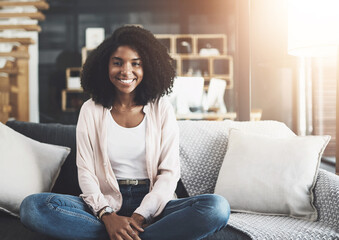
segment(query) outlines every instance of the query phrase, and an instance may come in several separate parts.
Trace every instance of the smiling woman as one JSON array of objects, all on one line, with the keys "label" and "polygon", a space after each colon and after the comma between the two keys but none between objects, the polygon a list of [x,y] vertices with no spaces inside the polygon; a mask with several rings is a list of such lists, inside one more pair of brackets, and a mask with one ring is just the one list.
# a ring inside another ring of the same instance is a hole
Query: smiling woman
[{"label": "smiling woman", "polygon": [[[165,47],[148,31],[139,27],[127,26],[118,29],[91,53],[87,59],[82,72],[82,87],[93,97],[82,105],[77,126],[77,162],[79,183],[82,193],[79,197],[56,194],[36,194],[25,199],[20,210],[25,214],[22,222],[30,228],[54,237],[69,239],[109,239],[113,240],[168,239],[201,239],[218,231],[226,226],[230,212],[229,204],[223,197],[212,194],[201,195],[174,200],[174,194],[180,175],[179,146],[179,130],[174,112],[168,99],[162,96],[170,92],[173,84],[174,72],[170,58]],[[44,224],[46,222],[57,222],[61,224],[51,226]],[[80,231],[73,231],[70,226],[76,227]]]}]

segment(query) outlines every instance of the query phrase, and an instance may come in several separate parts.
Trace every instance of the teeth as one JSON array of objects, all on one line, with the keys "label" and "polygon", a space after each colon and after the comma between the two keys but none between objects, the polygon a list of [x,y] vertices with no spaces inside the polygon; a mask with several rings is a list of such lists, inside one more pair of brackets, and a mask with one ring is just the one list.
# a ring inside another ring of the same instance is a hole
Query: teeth
[{"label": "teeth", "polygon": [[122,81],[124,83],[128,83],[128,84],[133,82],[133,79],[129,80],[119,80]]}]

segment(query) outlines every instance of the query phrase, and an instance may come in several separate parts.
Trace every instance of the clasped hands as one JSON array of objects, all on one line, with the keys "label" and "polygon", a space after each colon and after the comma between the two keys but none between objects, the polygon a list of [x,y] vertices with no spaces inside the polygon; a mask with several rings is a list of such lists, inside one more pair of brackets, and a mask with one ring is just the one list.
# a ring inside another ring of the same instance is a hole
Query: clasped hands
[{"label": "clasped hands", "polygon": [[107,214],[102,217],[102,221],[104,222],[105,226],[110,238],[110,240],[141,240],[139,236],[140,233],[144,231],[143,229],[145,221],[144,217],[140,215],[135,213],[130,217],[128,217],[120,216],[115,213],[110,213],[112,214]]}]

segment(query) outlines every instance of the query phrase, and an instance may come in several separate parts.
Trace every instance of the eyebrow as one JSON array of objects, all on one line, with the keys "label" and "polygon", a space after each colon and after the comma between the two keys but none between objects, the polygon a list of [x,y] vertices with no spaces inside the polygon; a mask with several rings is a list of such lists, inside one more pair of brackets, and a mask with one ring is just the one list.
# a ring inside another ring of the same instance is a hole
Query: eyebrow
[{"label": "eyebrow", "polygon": [[[123,59],[118,57],[112,57],[112,59],[117,59],[115,60],[123,61]],[[136,61],[140,60],[141,62],[141,58],[135,58],[133,59],[132,60],[132,61]]]}]

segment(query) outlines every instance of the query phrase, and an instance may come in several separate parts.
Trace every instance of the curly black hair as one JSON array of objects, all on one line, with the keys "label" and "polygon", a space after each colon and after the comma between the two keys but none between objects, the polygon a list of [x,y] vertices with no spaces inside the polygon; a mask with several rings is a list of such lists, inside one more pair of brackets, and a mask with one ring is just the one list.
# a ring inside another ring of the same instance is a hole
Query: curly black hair
[{"label": "curly black hair", "polygon": [[121,46],[128,46],[137,52],[141,58],[144,74],[143,79],[136,89],[135,102],[138,105],[145,105],[149,102],[157,99],[165,95],[170,93],[173,86],[173,80],[175,76],[175,71],[172,65],[173,60],[169,55],[165,46],[157,40],[151,32],[140,27],[134,26],[124,26],[115,30],[111,36],[103,41],[99,46],[90,53],[83,66],[81,77],[81,84],[85,92],[89,93],[95,102],[102,105],[106,108],[112,107],[115,99],[115,87],[111,82],[109,78],[108,71],[109,57]]}]

